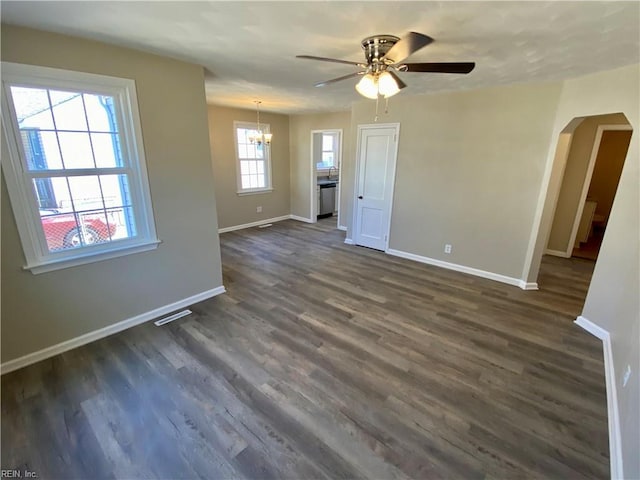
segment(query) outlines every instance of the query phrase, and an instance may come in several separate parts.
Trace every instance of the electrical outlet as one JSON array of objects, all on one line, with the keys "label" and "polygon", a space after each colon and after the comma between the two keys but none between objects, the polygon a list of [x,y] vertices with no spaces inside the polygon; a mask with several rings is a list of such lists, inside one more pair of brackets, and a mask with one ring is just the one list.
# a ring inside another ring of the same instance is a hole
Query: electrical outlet
[{"label": "electrical outlet", "polygon": [[257,206],[256,208],[256,212],[258,213],[262,213],[262,206]]},{"label": "electrical outlet", "polygon": [[447,254],[450,254],[452,251],[452,245],[450,244],[445,244],[444,252]]},{"label": "electrical outlet", "polygon": [[631,376],[631,366],[629,365],[627,365],[624,373],[622,383],[624,388],[627,384]]}]

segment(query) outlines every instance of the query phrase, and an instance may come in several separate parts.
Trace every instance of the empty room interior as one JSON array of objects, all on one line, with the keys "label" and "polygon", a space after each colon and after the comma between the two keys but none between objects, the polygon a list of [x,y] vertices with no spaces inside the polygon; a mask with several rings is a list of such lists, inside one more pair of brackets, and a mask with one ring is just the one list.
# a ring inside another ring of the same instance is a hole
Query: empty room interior
[{"label": "empty room interior", "polygon": [[636,1],[460,1],[150,2],[1,0],[2,153],[0,290],[1,476],[15,478],[90,479],[294,479],[587,478],[640,479],[640,4]]}]

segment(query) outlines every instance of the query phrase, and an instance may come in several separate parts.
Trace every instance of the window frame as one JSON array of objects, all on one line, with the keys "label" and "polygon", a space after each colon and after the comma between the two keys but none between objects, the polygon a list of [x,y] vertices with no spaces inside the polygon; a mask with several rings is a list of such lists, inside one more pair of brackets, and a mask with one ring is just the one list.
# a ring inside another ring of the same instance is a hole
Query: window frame
[{"label": "window frame", "polygon": [[[260,194],[269,193],[273,191],[272,179],[271,156],[271,150],[270,146],[265,146],[263,150],[264,154],[265,183],[265,187],[251,188],[242,188],[241,160],[239,153],[238,130],[240,128],[251,130],[258,130],[258,124],[253,122],[233,121],[233,139],[235,148],[236,164],[237,196]],[[270,133],[270,124],[260,123],[260,127],[263,133]]]},{"label": "window frame", "polygon": [[[160,242],[157,238],[150,194],[135,84],[134,80],[46,67],[2,62],[2,124],[9,155],[1,162],[26,261],[25,269],[37,274],[155,249]],[[104,168],[70,169],[66,177],[105,174],[126,174],[130,185],[132,209],[136,220],[136,236],[118,240],[51,252],[47,245],[38,205],[31,181],[34,176],[26,167],[26,158],[10,90],[11,86],[33,87],[113,96],[124,167]]]},{"label": "window frame", "polygon": [[[334,155],[334,165],[330,167],[318,167],[318,163],[324,163],[322,162],[316,162],[316,171],[320,173],[328,173],[333,169],[339,171],[340,167],[341,141],[341,130],[323,130],[317,132],[322,134],[321,141],[322,142],[325,135],[333,137],[333,148],[331,151]],[[321,158],[323,153],[330,151],[321,148],[320,151]]]}]

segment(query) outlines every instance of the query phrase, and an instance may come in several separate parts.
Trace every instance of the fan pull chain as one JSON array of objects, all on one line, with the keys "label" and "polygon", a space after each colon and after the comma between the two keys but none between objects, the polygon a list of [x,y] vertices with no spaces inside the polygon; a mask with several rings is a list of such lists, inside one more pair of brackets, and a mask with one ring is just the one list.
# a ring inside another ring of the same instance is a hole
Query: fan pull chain
[{"label": "fan pull chain", "polygon": [[384,113],[387,114],[388,114],[388,110],[389,98],[387,97],[385,97],[385,109]]},{"label": "fan pull chain", "polygon": [[379,99],[379,95],[377,95],[376,98],[376,109],[375,113],[374,122],[377,122],[378,120],[378,113]]}]

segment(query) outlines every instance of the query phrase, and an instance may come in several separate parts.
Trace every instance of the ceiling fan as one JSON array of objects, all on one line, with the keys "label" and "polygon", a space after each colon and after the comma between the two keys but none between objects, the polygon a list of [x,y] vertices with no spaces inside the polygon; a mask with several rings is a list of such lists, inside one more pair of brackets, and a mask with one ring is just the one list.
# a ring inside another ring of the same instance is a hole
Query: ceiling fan
[{"label": "ceiling fan", "polygon": [[430,36],[414,32],[410,32],[401,38],[391,35],[376,35],[366,38],[361,42],[366,58],[366,63],[307,55],[298,55],[296,58],[346,64],[359,67],[363,70],[343,76],[314,84],[317,88],[351,78],[363,76],[356,86],[357,91],[366,98],[377,99],[379,95],[387,98],[394,95],[407,86],[398,76],[396,72],[424,72],[466,74],[472,71],[475,66],[475,62],[453,62],[403,63],[406,58],[434,41]]}]

